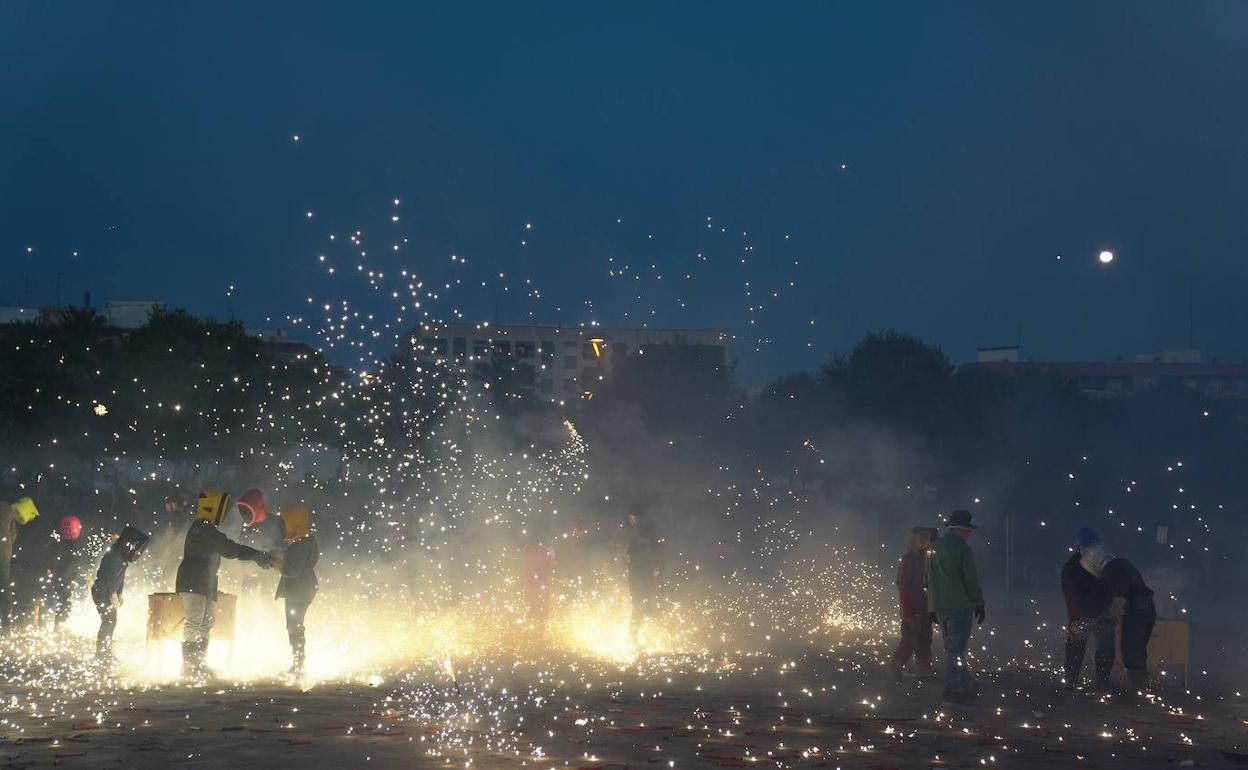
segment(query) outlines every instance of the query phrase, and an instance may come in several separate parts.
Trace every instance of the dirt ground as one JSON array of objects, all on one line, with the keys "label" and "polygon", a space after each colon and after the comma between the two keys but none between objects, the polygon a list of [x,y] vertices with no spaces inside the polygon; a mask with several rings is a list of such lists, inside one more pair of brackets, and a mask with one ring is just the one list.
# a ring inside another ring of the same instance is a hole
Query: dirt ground
[{"label": "dirt ground", "polygon": [[0,768],[270,767],[703,768],[759,766],[862,769],[1005,767],[1031,768],[1248,767],[1248,705],[1234,691],[1144,699],[1063,691],[1050,674],[1021,664],[981,673],[982,695],[974,705],[942,705],[939,681],[893,680],[883,672],[884,647],[846,644],[790,652],[706,653],[667,657],[644,656],[625,664],[573,659],[546,660],[533,655],[455,662],[451,665],[382,673],[361,681],[290,683],[277,679],[240,684],[222,681],[199,687],[170,682],[140,685],[99,677],[87,666],[76,667],[61,657],[76,658],[78,649],[21,658],[8,654],[0,722]]}]

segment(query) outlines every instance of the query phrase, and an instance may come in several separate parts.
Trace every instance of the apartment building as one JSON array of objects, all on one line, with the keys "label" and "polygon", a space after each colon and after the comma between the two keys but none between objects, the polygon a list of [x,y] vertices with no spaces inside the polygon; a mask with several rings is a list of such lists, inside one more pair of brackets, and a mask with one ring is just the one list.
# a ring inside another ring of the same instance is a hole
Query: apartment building
[{"label": "apartment building", "polygon": [[651,346],[682,344],[726,348],[729,337],[727,332],[716,330],[588,327],[550,325],[484,324],[425,325],[411,333],[414,355],[423,360],[463,361],[474,372],[483,373],[490,368],[509,364],[524,372],[532,371],[531,382],[521,381],[521,387],[530,387],[542,396],[561,401],[592,396],[595,385],[611,378],[614,364]]}]

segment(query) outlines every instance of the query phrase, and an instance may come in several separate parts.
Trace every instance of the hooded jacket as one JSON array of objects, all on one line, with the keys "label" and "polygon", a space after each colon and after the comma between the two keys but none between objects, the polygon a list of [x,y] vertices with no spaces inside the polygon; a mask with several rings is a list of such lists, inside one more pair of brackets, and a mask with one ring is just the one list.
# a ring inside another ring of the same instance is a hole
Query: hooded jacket
[{"label": "hooded jacket", "polygon": [[1130,600],[1148,598],[1152,597],[1154,593],[1145,583],[1139,570],[1124,558],[1115,558],[1105,565],[1102,576],[1113,596]]},{"label": "hooded jacket", "polygon": [[290,603],[310,604],[318,589],[318,581],[314,569],[319,559],[319,549],[315,536],[308,534],[299,540],[290,544],[284,551],[281,577],[278,584],[275,598],[285,598]]},{"label": "hooded jacket", "polygon": [[946,532],[933,542],[927,559],[926,570],[930,611],[942,616],[970,610],[985,603],[971,547],[962,538],[950,531]]},{"label": "hooded jacket", "polygon": [[1075,552],[1062,568],[1061,583],[1069,622],[1096,618],[1102,615],[1113,599],[1113,595],[1108,584],[1090,573],[1081,565],[1081,555]]},{"label": "hooded jacket", "polygon": [[925,588],[926,554],[910,549],[902,556],[899,564],[896,582],[898,590],[900,609],[903,618],[926,615],[928,602]]},{"label": "hooded jacket", "polygon": [[207,520],[197,518],[187,532],[184,547],[184,555],[177,572],[175,590],[179,593],[196,593],[216,600],[218,587],[218,573],[221,558],[255,560],[262,556],[263,552],[235,542]]},{"label": "hooded jacket", "polygon": [[61,539],[53,542],[51,549],[51,577],[56,584],[63,585],[71,585],[78,572],[79,565],[83,559],[83,550],[79,542]]},{"label": "hooded jacket", "polygon": [[101,560],[91,591],[93,601],[98,605],[107,605],[112,594],[122,595],[124,587],[125,574],[129,563],[125,560],[115,544],[105,552]]}]

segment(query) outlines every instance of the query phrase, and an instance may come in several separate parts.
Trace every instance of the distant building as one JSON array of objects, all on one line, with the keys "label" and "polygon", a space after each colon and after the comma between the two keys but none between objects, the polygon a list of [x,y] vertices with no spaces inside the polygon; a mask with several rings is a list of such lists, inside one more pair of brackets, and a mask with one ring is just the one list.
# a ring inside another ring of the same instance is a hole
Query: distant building
[{"label": "distant building", "polygon": [[610,379],[615,363],[654,345],[685,344],[718,348],[722,356],[729,339],[728,332],[714,330],[578,327],[500,324],[428,324],[410,335],[417,359],[461,361],[478,375],[501,364],[528,364],[534,371],[532,387],[539,395],[562,401],[591,395],[596,385]]},{"label": "distant building", "polygon": [[248,330],[248,334],[259,339],[262,351],[276,358],[287,360],[292,360],[305,357],[315,352],[313,348],[305,343],[290,338],[284,329],[277,328],[264,330]]},{"label": "distant building", "polygon": [[1131,361],[1103,362],[1054,362],[1022,361],[1017,354],[1017,348],[980,348],[977,362],[960,365],[959,370],[989,372],[1006,376],[1017,376],[1034,372],[1050,373],[1076,386],[1081,393],[1089,397],[1110,398],[1127,396],[1150,388],[1182,387],[1208,398],[1235,399],[1248,399],[1248,363],[1202,362],[1199,350],[1170,350],[1137,356]]},{"label": "distant building", "polygon": [[[165,307],[164,302],[144,300],[108,300],[99,312],[106,326],[116,329],[127,330],[136,329],[145,325],[152,312]],[[34,321],[45,324],[59,324],[66,313],[77,308],[70,306],[47,306],[32,308],[8,306],[0,308],[0,323],[10,323]],[[90,308],[89,293],[85,298],[83,307]]]},{"label": "distant building", "polygon": [[101,312],[107,325],[113,328],[127,330],[136,329],[145,325],[153,312],[165,309],[165,304],[159,301],[139,300],[107,300]]},{"label": "distant building", "polygon": [[982,347],[977,349],[977,361],[980,363],[995,362],[1017,362],[1021,360],[1020,355],[1020,347],[1016,345],[1015,346],[997,347]]},{"label": "distant building", "polygon": [[16,306],[0,306],[0,323],[16,323],[34,321],[39,320],[40,312],[38,308],[31,308]]}]

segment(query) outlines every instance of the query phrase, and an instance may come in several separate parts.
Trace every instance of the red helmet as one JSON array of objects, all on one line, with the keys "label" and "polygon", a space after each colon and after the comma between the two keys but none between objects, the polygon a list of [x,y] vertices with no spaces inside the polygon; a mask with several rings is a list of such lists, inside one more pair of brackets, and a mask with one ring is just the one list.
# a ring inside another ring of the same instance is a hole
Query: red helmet
[{"label": "red helmet", "polygon": [[243,493],[238,500],[237,505],[244,518],[244,526],[253,526],[265,520],[268,515],[267,508],[261,491],[257,489],[252,489]]},{"label": "red helmet", "polygon": [[66,515],[59,521],[59,533],[62,539],[69,541],[75,541],[80,537],[82,526],[81,520],[76,516],[70,515]]}]

